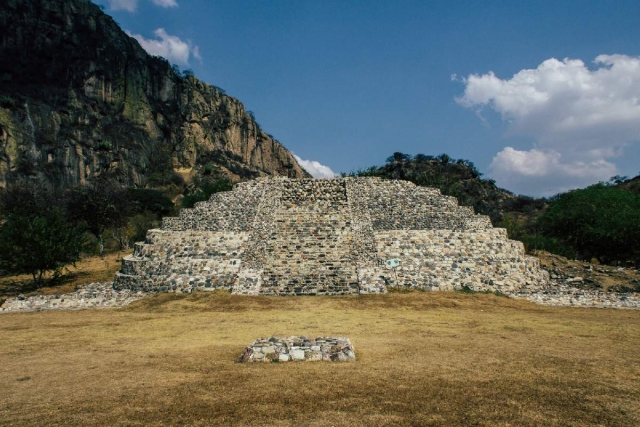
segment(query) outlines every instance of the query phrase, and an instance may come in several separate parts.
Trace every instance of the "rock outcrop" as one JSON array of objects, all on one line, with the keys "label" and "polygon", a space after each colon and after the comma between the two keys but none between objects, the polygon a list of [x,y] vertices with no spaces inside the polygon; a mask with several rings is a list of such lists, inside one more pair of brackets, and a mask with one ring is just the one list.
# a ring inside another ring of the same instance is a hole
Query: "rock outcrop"
[{"label": "rock outcrop", "polygon": [[187,176],[212,165],[234,179],[276,175],[301,178],[309,176],[281,144],[263,131],[240,101],[225,94],[223,90],[200,81],[196,77],[179,75],[165,59],[148,55],[135,40],[122,31],[113,19],[88,0],[7,0],[0,5],[0,187],[16,177],[33,176],[64,186],[82,183],[102,175],[112,175],[125,185],[142,186],[150,183],[162,184],[176,179],[174,172]]}]

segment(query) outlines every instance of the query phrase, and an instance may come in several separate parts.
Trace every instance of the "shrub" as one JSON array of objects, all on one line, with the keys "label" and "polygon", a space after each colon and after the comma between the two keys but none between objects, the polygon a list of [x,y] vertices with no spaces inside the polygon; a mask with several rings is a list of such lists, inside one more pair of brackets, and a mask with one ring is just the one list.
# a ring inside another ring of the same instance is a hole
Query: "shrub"
[{"label": "shrub", "polygon": [[233,187],[233,183],[227,177],[220,177],[216,178],[211,178],[203,182],[196,182],[196,187],[188,191],[182,199],[182,205],[186,208],[191,208],[198,202],[208,200],[212,194],[224,191],[230,191]]},{"label": "shrub", "polygon": [[597,258],[602,263],[631,261],[640,262],[640,195],[605,184],[601,183],[583,189],[570,191],[557,196],[551,200],[549,208],[538,222],[540,228],[546,236],[553,237],[574,249],[577,255],[583,259]]},{"label": "shrub", "polygon": [[110,140],[104,140],[97,142],[97,144],[95,146],[96,150],[103,150],[107,151],[112,149],[114,147],[113,146]]},{"label": "shrub", "polygon": [[172,201],[160,191],[151,189],[127,189],[131,201],[134,205],[134,208],[137,213],[141,213],[145,211],[149,211],[155,214],[159,217],[168,215],[172,213],[174,209],[174,205]]},{"label": "shrub", "polygon": [[204,169],[204,175],[211,175],[214,169],[213,163],[209,162],[205,164]]},{"label": "shrub", "polygon": [[130,238],[133,242],[141,241],[145,240],[146,236],[148,230],[159,227],[160,223],[159,219],[149,211],[145,211],[145,212],[138,214],[131,218],[131,220],[129,224]]},{"label": "shrub", "polygon": [[35,283],[40,287],[45,283],[44,276],[46,272],[52,272],[52,279],[57,278],[65,266],[73,264],[78,260],[83,244],[82,234],[83,230],[75,225],[68,222],[60,209],[53,209],[47,212],[28,215],[10,215],[0,228],[0,267],[11,273],[18,274],[24,273],[31,274]]},{"label": "shrub", "polygon": [[12,97],[7,95],[1,95],[0,98],[0,106],[10,108],[14,108],[18,105],[18,101]]}]

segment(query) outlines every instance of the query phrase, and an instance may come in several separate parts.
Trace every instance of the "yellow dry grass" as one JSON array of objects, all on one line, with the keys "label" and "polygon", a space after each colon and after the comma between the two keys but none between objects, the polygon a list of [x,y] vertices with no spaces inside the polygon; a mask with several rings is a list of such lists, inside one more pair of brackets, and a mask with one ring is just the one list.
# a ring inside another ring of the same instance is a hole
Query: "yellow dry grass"
[{"label": "yellow dry grass", "polygon": [[54,286],[47,287],[39,289],[34,288],[32,276],[28,275],[20,275],[0,277],[0,297],[5,297],[17,295],[21,293],[27,294],[36,293],[48,294],[72,292],[79,286],[86,283],[112,281],[116,273],[120,268],[121,264],[120,259],[124,256],[130,254],[132,250],[125,250],[107,254],[102,257],[97,256],[93,257],[86,257],[77,262],[75,266],[69,266],[64,270],[64,274],[57,280]]},{"label": "yellow dry grass", "polygon": [[[125,309],[11,314],[0,315],[0,425],[103,425],[134,426],[182,425],[321,426],[639,426],[640,421],[640,311],[545,307],[493,295],[438,292],[397,293],[381,296],[327,297],[240,297],[218,292],[182,296],[165,294],[136,302]],[[253,364],[236,364],[235,359],[246,345],[259,336],[290,335],[348,335],[355,345],[358,362],[341,364],[324,362]]]}]

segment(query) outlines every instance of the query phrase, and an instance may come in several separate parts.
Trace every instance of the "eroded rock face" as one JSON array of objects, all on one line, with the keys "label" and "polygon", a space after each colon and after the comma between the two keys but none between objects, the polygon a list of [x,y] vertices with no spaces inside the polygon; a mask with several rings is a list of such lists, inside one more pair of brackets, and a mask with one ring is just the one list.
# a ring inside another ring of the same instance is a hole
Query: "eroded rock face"
[{"label": "eroded rock face", "polygon": [[173,171],[190,173],[209,163],[220,166],[224,172],[236,179],[268,175],[303,177],[309,176],[282,145],[262,130],[241,102],[227,95],[220,89],[202,82],[195,78],[178,76],[166,60],[148,55],[135,40],[123,32],[112,18],[102,12],[98,6],[86,0],[11,0],[0,4],[0,158],[0,185],[17,176],[33,175],[64,185],[78,184],[104,174],[114,175],[125,185],[144,185],[151,176]]}]

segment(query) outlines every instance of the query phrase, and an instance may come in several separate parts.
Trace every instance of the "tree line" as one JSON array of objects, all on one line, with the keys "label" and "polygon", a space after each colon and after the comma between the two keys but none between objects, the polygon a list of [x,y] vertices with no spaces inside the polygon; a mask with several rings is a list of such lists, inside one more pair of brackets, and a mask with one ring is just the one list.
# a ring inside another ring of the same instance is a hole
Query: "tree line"
[{"label": "tree line", "polygon": [[42,286],[47,280],[58,278],[62,273],[65,266],[74,265],[80,258],[81,254],[96,254],[105,251],[128,248],[132,242],[144,239],[148,229],[158,226],[162,217],[175,211],[172,201],[157,190],[124,188],[112,181],[99,180],[90,184],[64,189],[56,188],[37,181],[24,181],[15,183],[5,189],[0,190],[0,269],[6,274],[30,274],[37,286]]}]

